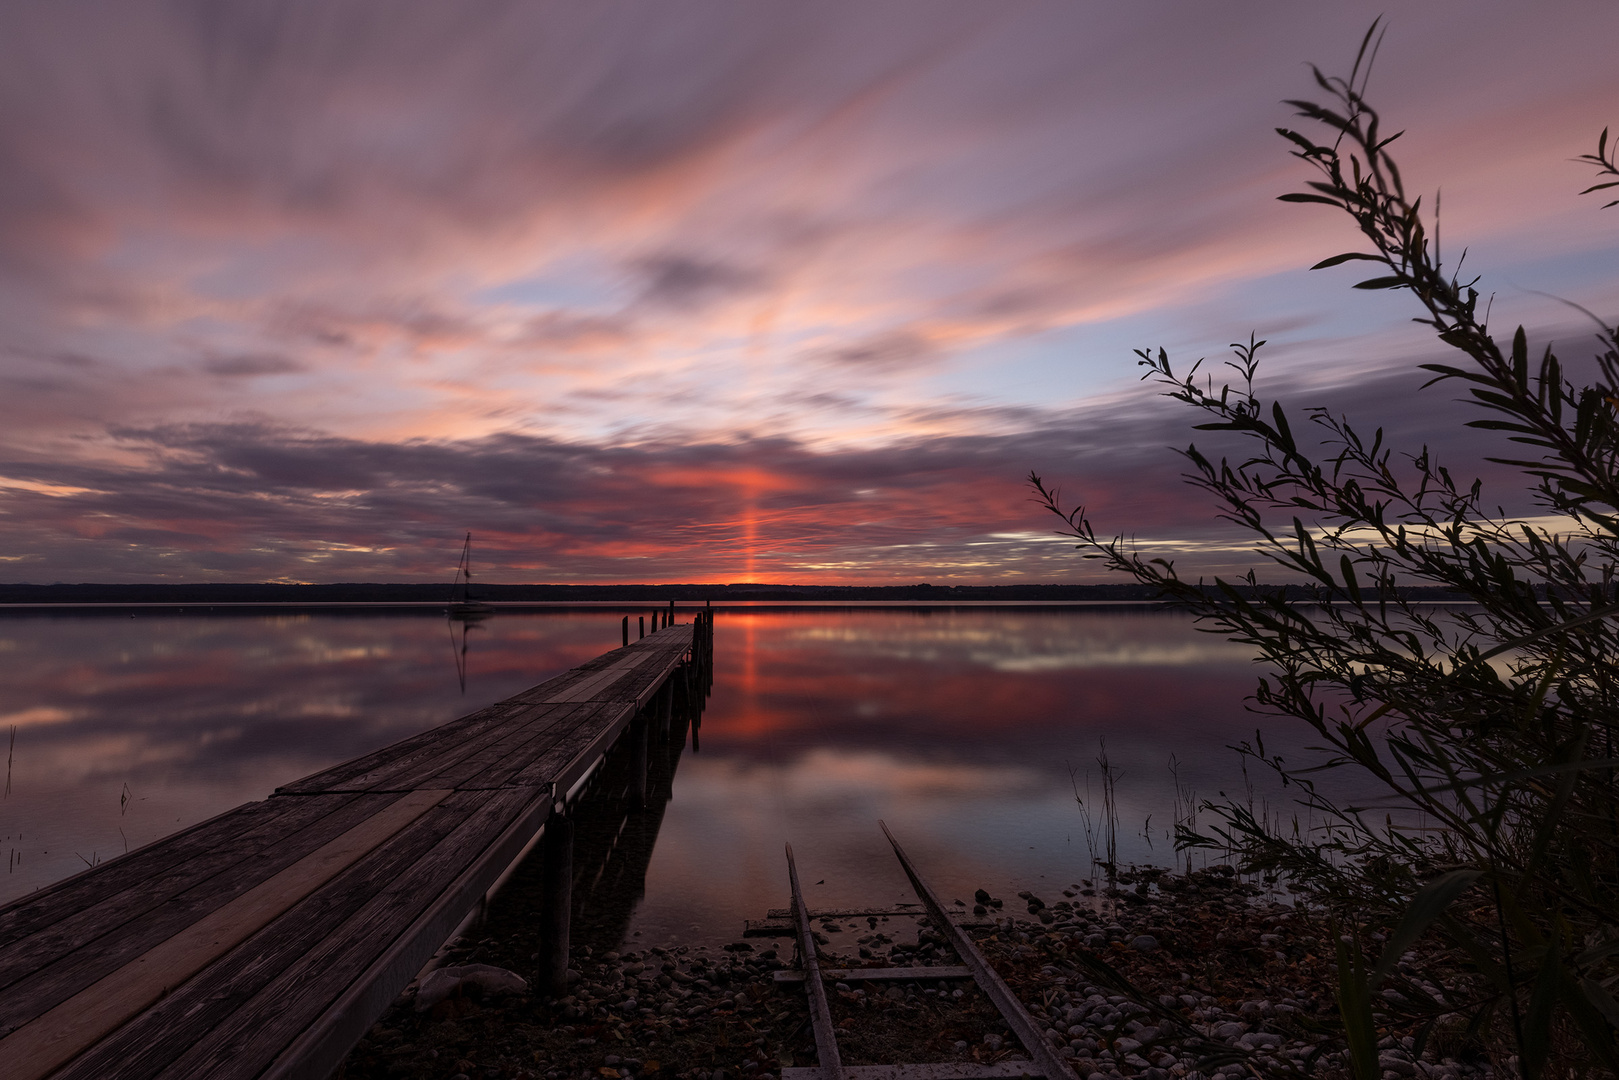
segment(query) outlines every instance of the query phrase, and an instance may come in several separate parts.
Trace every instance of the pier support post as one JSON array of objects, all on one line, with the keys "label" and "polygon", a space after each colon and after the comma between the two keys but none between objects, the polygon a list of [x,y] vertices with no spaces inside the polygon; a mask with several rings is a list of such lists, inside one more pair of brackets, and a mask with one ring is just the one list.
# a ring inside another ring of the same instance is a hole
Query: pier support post
[{"label": "pier support post", "polygon": [[546,822],[541,842],[542,868],[541,957],[539,971],[542,992],[553,997],[566,995],[571,915],[573,821],[559,801]]},{"label": "pier support post", "polygon": [[649,713],[644,713],[635,723],[635,730],[634,803],[636,810],[644,810],[648,804],[649,740],[652,717]]},{"label": "pier support post", "polygon": [[627,647],[629,643],[629,615],[624,615],[622,621],[622,645]]},{"label": "pier support post", "polygon": [[673,706],[676,687],[673,673],[666,681],[661,695],[659,715],[660,731],[663,737],[667,738],[673,713]]},{"label": "pier support post", "polygon": [[646,621],[645,616],[638,616],[639,632],[639,637],[643,639],[646,635]]}]

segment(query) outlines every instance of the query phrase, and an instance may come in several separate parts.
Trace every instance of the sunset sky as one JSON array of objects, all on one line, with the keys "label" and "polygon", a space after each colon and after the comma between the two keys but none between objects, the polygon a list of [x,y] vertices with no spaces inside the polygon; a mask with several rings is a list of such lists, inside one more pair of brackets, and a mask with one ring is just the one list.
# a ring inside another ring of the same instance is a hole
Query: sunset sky
[{"label": "sunset sky", "polygon": [[1249,559],[1178,477],[1190,419],[1136,380],[1132,349],[1163,345],[1188,364],[1256,331],[1271,342],[1265,389],[1294,403],[1339,405],[1413,450],[1429,441],[1463,473],[1495,447],[1490,435],[1458,432],[1454,389],[1419,387],[1415,364],[1436,355],[1405,294],[1354,292],[1354,267],[1308,273],[1312,262],[1357,246],[1351,224],[1327,209],[1276,202],[1307,177],[1273,131],[1313,89],[1308,63],[1344,73],[1371,19],[1392,10],[1370,95],[1396,130],[1409,185],[1443,193],[1445,239],[1494,296],[1493,327],[1524,323],[1574,361],[1590,353],[1592,328],[1564,300],[1619,318],[1619,211],[1578,192],[1595,178],[1575,160],[1619,114],[1613,3],[1012,2],[524,2],[31,0],[0,10],[0,581],[189,580],[400,581],[447,579],[469,529],[482,577],[506,581],[1030,582],[1103,580],[1054,535],[1022,485],[1032,467],[1093,508],[1095,520],[1202,573],[1245,567]]}]

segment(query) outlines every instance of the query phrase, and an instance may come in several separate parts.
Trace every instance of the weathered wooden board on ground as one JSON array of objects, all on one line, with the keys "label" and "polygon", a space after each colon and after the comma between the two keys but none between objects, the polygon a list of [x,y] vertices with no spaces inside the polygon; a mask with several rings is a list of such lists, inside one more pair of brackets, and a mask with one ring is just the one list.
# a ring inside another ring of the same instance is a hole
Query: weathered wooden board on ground
[{"label": "weathered wooden board on ground", "polygon": [[[870,968],[821,968],[820,973],[823,980],[847,982],[866,981],[876,982],[969,979],[973,978],[973,971],[966,966],[924,965],[913,967]],[[782,969],[773,973],[774,982],[781,984],[798,984],[803,982],[806,974],[800,970]]]},{"label": "weathered wooden board on ground", "polygon": [[[907,905],[900,907],[816,910],[809,913],[811,919],[817,921],[900,917],[928,918],[928,913],[923,907]],[[790,909],[769,909],[764,919],[744,921],[744,937],[791,936],[795,931]],[[994,924],[987,916],[979,916],[963,911],[952,910],[949,915],[955,925],[968,929],[986,929]]]},{"label": "weathered wooden board on ground", "polygon": [[[1040,1080],[1045,1074],[1026,1060],[1009,1060],[989,1064],[967,1063],[935,1063],[853,1066],[843,1066],[839,1072],[843,1080]],[[829,1080],[830,1071],[816,1066],[782,1069],[783,1080]]]},{"label": "weathered wooden board on ground", "polygon": [[325,1077],[541,829],[555,802],[581,782],[694,647],[692,625],[671,626],[488,708],[279,788],[271,798],[235,809],[0,908],[0,1067],[15,1080]]}]

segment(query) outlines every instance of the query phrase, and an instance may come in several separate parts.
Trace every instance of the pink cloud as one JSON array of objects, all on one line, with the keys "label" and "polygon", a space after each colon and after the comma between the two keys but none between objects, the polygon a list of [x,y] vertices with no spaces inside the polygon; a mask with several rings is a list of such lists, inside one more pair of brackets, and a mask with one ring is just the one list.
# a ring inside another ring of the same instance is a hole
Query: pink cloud
[{"label": "pink cloud", "polygon": [[[1327,315],[1312,292],[1271,285],[1355,241],[1344,221],[1273,202],[1302,179],[1269,129],[1289,119],[1278,99],[1310,92],[1303,60],[1343,65],[1375,7],[983,5],[942,2],[787,7],[533,4],[486,12],[426,3],[271,4],[242,7],[86,0],[0,12],[0,443],[28,483],[93,488],[95,497],[10,488],[12,555],[53,574],[293,575],[430,573],[415,555],[432,531],[484,512],[525,573],[593,577],[759,572],[873,578],[945,566],[962,575],[1053,575],[1054,549],[994,538],[1023,528],[1017,475],[1083,449],[1088,499],[1131,516],[1118,527],[1193,530],[1175,499],[1136,479],[1144,427],[1103,443],[1053,428],[1113,408],[1132,366],[1117,338],[1156,326],[1181,341],[1207,318],[1217,353],[1233,319],[1302,342],[1393,334],[1409,313],[1349,296]],[[1492,9],[1442,2],[1397,15],[1373,83],[1391,123],[1409,127],[1409,177],[1446,190],[1447,225],[1513,285],[1533,286],[1546,267],[1587,303],[1609,295],[1614,277],[1590,255],[1609,242],[1569,160],[1613,117],[1608,8]],[[436,510],[429,493],[471,491],[459,467],[514,457],[527,469],[556,455],[590,464],[556,510],[506,494]],[[618,498],[678,522],[686,552],[630,536]],[[255,472],[277,453],[282,466],[357,475],[336,492]],[[194,493],[237,501],[237,525],[218,526]],[[1511,69],[1480,80],[1476,58],[1511,51]],[[408,478],[368,470],[387,454],[413,459]],[[1508,302],[1545,322],[1551,306],[1516,292]],[[1354,357],[1343,380],[1388,366],[1386,357]],[[1233,296],[1254,309],[1208,313]]]}]

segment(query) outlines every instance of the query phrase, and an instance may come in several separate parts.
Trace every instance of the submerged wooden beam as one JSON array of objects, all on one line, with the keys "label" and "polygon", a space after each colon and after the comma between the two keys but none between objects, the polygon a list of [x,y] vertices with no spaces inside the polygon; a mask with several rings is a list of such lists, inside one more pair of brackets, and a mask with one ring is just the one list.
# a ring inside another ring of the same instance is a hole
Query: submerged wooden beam
[{"label": "submerged wooden beam", "polygon": [[[946,966],[942,965],[899,968],[828,968],[820,970],[821,977],[826,980],[847,982],[864,981],[915,981],[969,979],[974,977],[973,969],[963,966]],[[806,972],[782,969],[774,972],[774,981],[779,984],[800,984],[806,977]]]},{"label": "submerged wooden beam", "polygon": [[[1009,1060],[996,1063],[982,1064],[973,1062],[846,1066],[842,1070],[843,1080],[1015,1080],[1026,1077],[1030,1080],[1045,1077],[1044,1073],[1031,1068],[1032,1063],[1026,1060]],[[830,1080],[826,1071],[817,1067],[789,1067],[782,1070],[782,1080]]]},{"label": "submerged wooden beam", "polygon": [[[928,911],[919,903],[912,904],[900,903],[895,905],[884,907],[873,907],[826,909],[811,910],[808,917],[814,920],[901,916],[926,917]],[[791,908],[775,908],[766,910],[766,919],[791,919],[793,915]]]},{"label": "submerged wooden beam", "polygon": [[1024,1045],[1046,1080],[1078,1080],[1072,1068],[1055,1054],[1020,1002],[968,936],[948,918],[946,910],[934,892],[920,876],[884,822],[878,821],[916,893],[930,912],[937,928],[949,941],[959,956],[973,972],[976,983],[991,999],[1012,1031]]},{"label": "submerged wooden beam", "polygon": [[793,908],[797,922],[802,966],[808,995],[819,1064],[818,1072],[828,1080],[843,1080],[840,1055],[828,1003],[820,974],[816,943],[809,922],[807,908],[803,899],[791,846],[787,843],[786,851]]},{"label": "submerged wooden beam", "polygon": [[[919,906],[914,908],[878,908],[825,910],[810,913],[810,920],[907,917],[929,918],[929,912]],[[789,936],[797,932],[788,909],[770,909],[763,920],[744,920],[744,937],[772,937]],[[988,918],[952,911],[948,915],[956,925],[966,929],[987,929],[995,925]]]}]

